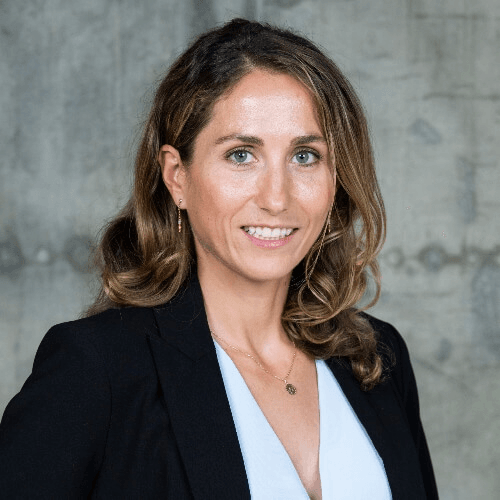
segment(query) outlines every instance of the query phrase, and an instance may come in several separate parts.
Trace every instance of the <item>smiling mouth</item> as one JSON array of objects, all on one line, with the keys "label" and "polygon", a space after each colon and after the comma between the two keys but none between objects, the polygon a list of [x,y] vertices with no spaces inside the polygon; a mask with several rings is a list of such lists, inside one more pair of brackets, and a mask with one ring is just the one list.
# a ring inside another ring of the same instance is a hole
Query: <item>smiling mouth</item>
[{"label": "smiling mouth", "polygon": [[285,238],[296,232],[299,228],[275,228],[273,229],[266,227],[243,226],[242,228],[246,233],[255,238],[262,240],[280,240]]}]

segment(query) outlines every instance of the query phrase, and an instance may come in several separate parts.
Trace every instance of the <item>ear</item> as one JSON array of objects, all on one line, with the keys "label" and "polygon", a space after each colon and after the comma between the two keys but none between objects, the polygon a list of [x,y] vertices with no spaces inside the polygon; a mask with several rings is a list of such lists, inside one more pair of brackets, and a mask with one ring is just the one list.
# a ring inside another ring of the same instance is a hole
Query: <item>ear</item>
[{"label": "ear", "polygon": [[186,198],[187,190],[187,177],[185,168],[182,163],[179,153],[175,148],[169,145],[163,145],[160,149],[158,160],[161,168],[163,181],[170,193],[176,205],[179,203],[179,199],[183,199],[182,208],[187,208],[187,202]]}]

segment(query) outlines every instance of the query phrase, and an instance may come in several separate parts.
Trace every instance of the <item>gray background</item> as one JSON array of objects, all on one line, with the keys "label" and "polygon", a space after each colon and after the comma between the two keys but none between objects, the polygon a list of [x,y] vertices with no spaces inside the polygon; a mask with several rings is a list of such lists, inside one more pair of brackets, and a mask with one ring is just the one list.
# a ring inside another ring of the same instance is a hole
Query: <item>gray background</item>
[{"label": "gray background", "polygon": [[94,0],[0,0],[0,413],[28,376],[37,346],[50,325],[75,318],[90,300],[96,284],[85,270],[89,245],[104,222],[126,201],[130,184],[133,150],[148,101],[161,74],[195,34],[238,15],[293,27],[315,40],[343,68],[364,101],[373,133],[379,177],[388,213],[388,239],[381,256],[384,292],[372,313],[394,324],[408,342],[419,385],[423,417],[442,499],[495,499],[500,491],[499,429],[500,403],[500,203],[498,193],[500,186],[500,3],[496,0],[278,0],[170,1]]}]

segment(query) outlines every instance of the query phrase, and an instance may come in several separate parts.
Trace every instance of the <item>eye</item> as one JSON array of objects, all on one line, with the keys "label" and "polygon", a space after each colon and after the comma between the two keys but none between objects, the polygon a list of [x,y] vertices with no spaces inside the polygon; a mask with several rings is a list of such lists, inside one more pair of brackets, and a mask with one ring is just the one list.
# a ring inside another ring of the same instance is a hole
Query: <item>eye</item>
[{"label": "eye", "polygon": [[245,149],[238,149],[230,152],[225,156],[233,162],[239,164],[244,164],[248,163],[248,159],[252,156],[251,152]]},{"label": "eye", "polygon": [[297,163],[304,165],[312,165],[316,163],[317,161],[321,159],[321,157],[318,153],[308,150],[303,150],[298,152],[293,156],[297,158]]}]

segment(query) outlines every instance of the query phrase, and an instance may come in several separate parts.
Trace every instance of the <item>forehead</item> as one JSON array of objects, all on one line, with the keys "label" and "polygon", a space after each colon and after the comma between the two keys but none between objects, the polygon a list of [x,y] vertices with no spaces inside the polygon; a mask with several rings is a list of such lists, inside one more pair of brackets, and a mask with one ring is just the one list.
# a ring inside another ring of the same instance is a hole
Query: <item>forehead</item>
[{"label": "forehead", "polygon": [[290,129],[302,125],[310,129],[313,125],[315,133],[320,131],[317,109],[311,91],[297,79],[289,75],[256,69],[242,78],[237,84],[220,98],[214,106],[211,119],[213,125],[232,127],[244,124],[249,127],[254,127],[279,123],[282,128],[288,123]]}]

